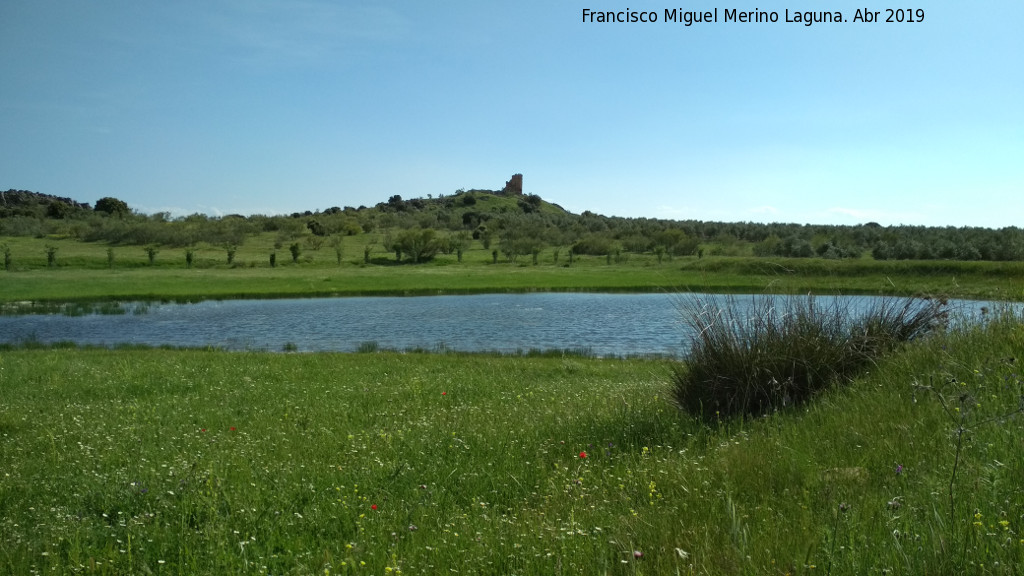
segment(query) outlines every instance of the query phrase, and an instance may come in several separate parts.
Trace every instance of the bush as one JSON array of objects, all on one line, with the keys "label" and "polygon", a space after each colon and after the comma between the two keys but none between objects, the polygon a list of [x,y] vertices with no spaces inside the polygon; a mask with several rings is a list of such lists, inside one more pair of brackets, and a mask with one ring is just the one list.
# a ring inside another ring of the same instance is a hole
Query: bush
[{"label": "bush", "polygon": [[709,420],[742,415],[761,415],[788,405],[801,403],[833,385],[849,381],[881,355],[944,324],[946,316],[945,301],[929,299],[881,299],[860,311],[852,300],[838,298],[822,306],[812,296],[798,297],[753,296],[749,306],[735,297],[726,297],[724,301],[712,296],[698,301],[683,312],[684,321],[695,333],[687,361],[673,368],[673,393],[678,406],[690,413]]}]

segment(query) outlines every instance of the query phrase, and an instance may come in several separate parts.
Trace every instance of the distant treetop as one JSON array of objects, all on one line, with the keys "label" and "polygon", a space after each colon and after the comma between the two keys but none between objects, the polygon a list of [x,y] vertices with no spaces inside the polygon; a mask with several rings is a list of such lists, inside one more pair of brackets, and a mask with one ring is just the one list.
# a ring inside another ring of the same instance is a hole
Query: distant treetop
[{"label": "distant treetop", "polygon": [[124,201],[111,197],[104,197],[96,202],[95,211],[108,213],[109,215],[123,216],[129,213],[129,207]]}]

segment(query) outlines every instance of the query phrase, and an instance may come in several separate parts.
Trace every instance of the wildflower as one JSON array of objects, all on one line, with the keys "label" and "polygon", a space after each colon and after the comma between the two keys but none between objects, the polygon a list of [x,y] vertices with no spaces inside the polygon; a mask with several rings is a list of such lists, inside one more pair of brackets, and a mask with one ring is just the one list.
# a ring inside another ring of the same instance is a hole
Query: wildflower
[{"label": "wildflower", "polygon": [[447,392],[445,391],[441,393],[442,396],[446,396],[447,394]]},{"label": "wildflower", "polygon": [[236,431],[236,427],[235,426],[231,426],[230,429],[230,431]]},{"label": "wildflower", "polygon": [[377,510],[377,508],[378,508],[376,504],[372,504],[374,505],[371,505],[371,510]]},{"label": "wildflower", "polygon": [[903,472],[903,467],[901,464],[897,465],[897,466],[895,471],[896,475],[901,475]]},{"label": "wildflower", "polygon": [[585,451],[581,451],[579,454],[579,458],[583,459],[587,458],[587,454]]},{"label": "wildflower", "polygon": [[633,555],[634,559],[639,559],[643,557],[643,555],[642,551],[638,550],[634,550]]},{"label": "wildflower", "polygon": [[415,524],[410,524],[408,528],[410,532],[411,531],[415,531],[419,529],[418,528]]}]

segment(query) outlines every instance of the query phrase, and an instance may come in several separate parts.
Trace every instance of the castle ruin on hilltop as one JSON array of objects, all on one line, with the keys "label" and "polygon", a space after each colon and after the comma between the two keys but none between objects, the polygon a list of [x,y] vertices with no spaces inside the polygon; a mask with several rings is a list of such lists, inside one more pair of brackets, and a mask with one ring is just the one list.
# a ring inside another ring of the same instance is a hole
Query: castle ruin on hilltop
[{"label": "castle ruin on hilltop", "polygon": [[516,173],[506,183],[504,187],[500,192],[501,194],[511,196],[523,196],[523,175],[520,173]]}]

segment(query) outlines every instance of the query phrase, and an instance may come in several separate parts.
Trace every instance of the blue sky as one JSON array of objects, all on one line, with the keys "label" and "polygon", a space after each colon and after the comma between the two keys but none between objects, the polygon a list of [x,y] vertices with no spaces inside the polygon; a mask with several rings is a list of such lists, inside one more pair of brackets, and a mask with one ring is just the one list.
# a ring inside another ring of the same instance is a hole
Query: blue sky
[{"label": "blue sky", "polygon": [[[397,193],[406,198],[451,194],[458,188],[500,188],[513,172],[524,173],[524,189],[575,211],[630,217],[805,223],[1024,226],[1024,33],[1024,1],[926,1],[921,23],[852,23],[856,9],[900,6],[848,0],[756,3],[758,10],[779,12],[778,23],[724,23],[724,9],[754,10],[737,0],[592,3],[582,0],[498,1],[226,0],[178,1],[11,0],[0,3],[0,189],[27,189],[89,202],[111,195],[144,212],[269,214],[375,204]],[[583,10],[654,10],[658,23],[582,23]],[[848,23],[805,25],[783,22],[786,11],[840,10]],[[689,26],[664,22],[664,9],[719,10],[719,22]]]}]

